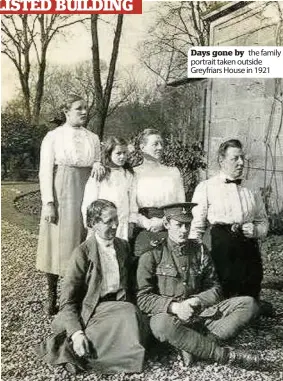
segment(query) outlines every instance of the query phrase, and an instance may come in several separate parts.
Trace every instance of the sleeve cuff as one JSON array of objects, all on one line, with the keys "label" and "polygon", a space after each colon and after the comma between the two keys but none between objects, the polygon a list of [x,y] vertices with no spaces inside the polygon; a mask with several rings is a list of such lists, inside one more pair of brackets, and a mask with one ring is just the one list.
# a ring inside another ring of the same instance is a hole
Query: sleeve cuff
[{"label": "sleeve cuff", "polygon": [[268,230],[268,228],[265,228],[260,225],[255,225],[254,228],[254,238],[257,239],[262,239],[266,237]]},{"label": "sleeve cuff", "polygon": [[218,303],[223,299],[214,291],[210,289],[209,290],[202,292],[194,296],[196,297],[200,300],[201,306],[202,309]]},{"label": "sleeve cuff", "polygon": [[71,335],[71,340],[74,341],[76,337],[80,335],[84,335],[84,332],[81,330],[79,330],[77,331]]},{"label": "sleeve cuff", "polygon": [[164,302],[164,304],[162,308],[162,311],[159,312],[163,313],[162,312],[168,313],[169,307],[172,302],[176,302],[177,301],[173,298],[166,298]]},{"label": "sleeve cuff", "polygon": [[72,338],[73,334],[77,333],[75,332],[81,332],[79,331],[83,332],[82,328],[83,328],[80,323],[79,321],[75,321],[77,322],[72,322],[72,324],[68,324],[66,328],[64,329],[66,329],[67,337]]}]

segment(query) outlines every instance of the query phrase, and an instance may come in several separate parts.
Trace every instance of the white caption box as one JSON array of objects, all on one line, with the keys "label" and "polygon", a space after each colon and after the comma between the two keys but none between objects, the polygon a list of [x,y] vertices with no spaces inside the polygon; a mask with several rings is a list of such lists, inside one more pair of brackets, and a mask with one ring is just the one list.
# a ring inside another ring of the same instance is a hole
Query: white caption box
[{"label": "white caption box", "polygon": [[193,47],[189,49],[188,56],[188,77],[191,78],[274,78],[283,78],[283,46],[208,46],[206,47]]}]

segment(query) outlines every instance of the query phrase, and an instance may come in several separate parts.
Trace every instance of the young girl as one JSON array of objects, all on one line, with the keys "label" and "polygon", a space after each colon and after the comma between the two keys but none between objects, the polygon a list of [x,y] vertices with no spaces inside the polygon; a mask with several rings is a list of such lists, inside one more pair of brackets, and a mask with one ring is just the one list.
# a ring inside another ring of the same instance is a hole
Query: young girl
[{"label": "young girl", "polygon": [[128,240],[128,230],[130,207],[130,193],[132,185],[133,174],[133,170],[127,162],[128,154],[127,142],[121,138],[111,137],[105,142],[104,153],[105,176],[99,181],[94,177],[89,177],[85,189],[82,207],[82,213],[85,226],[86,226],[86,215],[87,207],[94,201],[98,199],[105,199],[111,201],[116,205],[119,219],[119,225],[117,231],[116,236],[123,239]]}]

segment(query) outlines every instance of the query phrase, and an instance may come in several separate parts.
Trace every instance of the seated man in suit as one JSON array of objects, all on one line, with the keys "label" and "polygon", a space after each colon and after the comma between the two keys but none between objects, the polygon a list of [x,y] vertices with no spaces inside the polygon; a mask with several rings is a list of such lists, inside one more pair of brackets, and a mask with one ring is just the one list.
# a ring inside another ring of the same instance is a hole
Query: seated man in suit
[{"label": "seated man in suit", "polygon": [[[221,342],[231,338],[258,313],[258,304],[251,296],[237,297],[223,300],[221,289],[218,283],[213,265],[209,254],[203,245],[194,240],[189,240],[188,235],[192,218],[191,209],[197,204],[189,203],[168,205],[164,207],[164,225],[168,232],[168,238],[160,242],[152,242],[153,247],[140,257],[137,274],[137,300],[139,308],[149,316],[150,327],[155,338],[162,342],[167,342],[182,351],[185,364],[189,364],[194,356],[200,359],[213,361],[223,364],[233,364],[249,368],[258,365],[260,359],[257,355],[244,351],[235,350],[222,346]],[[197,331],[201,328],[201,333]]]},{"label": "seated man in suit", "polygon": [[96,200],[87,208],[87,226],[93,230],[91,236],[74,251],[63,284],[60,301],[60,310],[53,323],[54,335],[41,346],[41,353],[43,360],[54,365],[59,364],[65,364],[67,370],[73,373],[85,370],[92,370],[102,373],[127,372],[140,372],[143,366],[144,356],[144,349],[140,341],[140,335],[138,313],[136,307],[127,301],[127,291],[129,260],[128,242],[115,237],[118,224],[117,211],[114,203],[104,200]]}]

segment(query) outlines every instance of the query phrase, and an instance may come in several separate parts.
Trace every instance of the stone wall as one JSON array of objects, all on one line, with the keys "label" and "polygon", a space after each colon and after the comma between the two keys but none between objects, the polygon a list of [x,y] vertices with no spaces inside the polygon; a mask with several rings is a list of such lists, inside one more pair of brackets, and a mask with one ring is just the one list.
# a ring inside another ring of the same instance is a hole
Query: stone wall
[{"label": "stone wall", "polygon": [[[247,183],[255,189],[272,187],[270,203],[271,210],[277,212],[283,209],[283,129],[282,125],[283,99],[283,79],[213,79],[208,82],[207,115],[205,127],[205,146],[208,156],[208,166],[206,177],[210,176],[215,173],[218,168],[216,161],[216,152],[221,142],[231,138],[239,138],[244,144],[247,155],[246,176]],[[231,3],[206,16],[207,20],[210,21],[210,45],[224,45],[228,46],[251,45],[265,46],[282,45],[283,28],[282,24],[283,16],[283,9],[282,2],[271,2],[267,3],[259,2],[245,3],[241,6]]]}]

